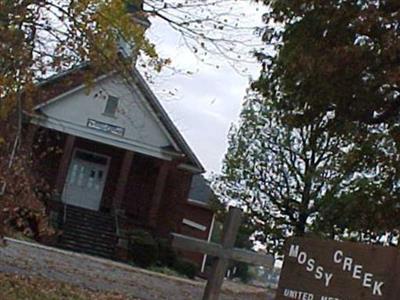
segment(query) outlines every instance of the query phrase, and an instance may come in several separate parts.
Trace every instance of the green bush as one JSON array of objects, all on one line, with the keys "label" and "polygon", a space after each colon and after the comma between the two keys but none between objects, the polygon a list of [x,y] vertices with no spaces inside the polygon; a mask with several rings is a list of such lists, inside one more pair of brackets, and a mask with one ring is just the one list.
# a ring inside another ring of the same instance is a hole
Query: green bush
[{"label": "green bush", "polygon": [[179,273],[186,276],[191,279],[194,279],[197,273],[198,268],[196,264],[195,264],[190,261],[183,259],[177,259],[173,268],[175,270]]},{"label": "green bush", "polygon": [[129,249],[133,264],[140,267],[170,275],[175,275],[179,274],[194,280],[198,270],[198,266],[190,261],[178,257],[168,240],[162,239],[156,239],[148,232],[144,230],[138,229],[133,231],[129,235]]},{"label": "green bush", "polygon": [[160,266],[167,266],[165,267],[172,268],[176,263],[177,259],[177,255],[173,248],[172,247],[169,241],[165,239],[162,239],[158,240],[159,251],[159,255],[158,262]]},{"label": "green bush", "polygon": [[159,255],[159,249],[157,241],[153,237],[150,233],[144,230],[133,230],[129,237],[129,249],[134,263],[139,267],[146,268],[156,263],[158,259]]},{"label": "green bush", "polygon": [[159,273],[164,274],[169,276],[182,277],[182,274],[178,273],[177,271],[167,267],[163,266],[164,267],[156,266],[151,266],[148,270]]},{"label": "green bush", "polygon": [[252,278],[252,274],[251,274],[249,269],[249,265],[245,263],[236,263],[237,270],[235,275],[234,277],[238,278],[244,283],[248,283],[250,282]]}]

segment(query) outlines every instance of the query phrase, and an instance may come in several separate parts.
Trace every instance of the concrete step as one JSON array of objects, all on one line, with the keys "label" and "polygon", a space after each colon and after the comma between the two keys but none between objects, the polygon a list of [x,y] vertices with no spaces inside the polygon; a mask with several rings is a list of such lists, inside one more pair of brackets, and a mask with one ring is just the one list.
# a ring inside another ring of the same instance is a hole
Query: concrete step
[{"label": "concrete step", "polygon": [[113,250],[113,252],[107,251],[100,251],[93,248],[87,248],[77,247],[74,245],[72,245],[67,243],[65,244],[59,244],[58,246],[59,248],[75,252],[79,253],[83,253],[95,256],[111,259],[115,258],[115,254]]},{"label": "concrete step", "polygon": [[115,246],[117,241],[116,237],[115,220],[112,215],[87,209],[73,206],[67,206],[65,211],[66,215],[65,222],[62,227],[63,233],[60,238],[59,247],[77,252],[86,253],[93,255],[109,258],[115,258]]},{"label": "concrete step", "polygon": [[115,228],[107,228],[107,229],[90,226],[86,225],[87,224],[69,223],[65,223],[62,229],[64,232],[68,232],[68,231],[77,233],[78,234],[85,234],[95,236],[107,237],[111,237],[115,236]]},{"label": "concrete step", "polygon": [[69,205],[66,206],[66,211],[67,213],[84,214],[90,216],[96,216],[110,217],[110,214],[108,213],[97,211],[80,207]]},{"label": "concrete step", "polygon": [[115,224],[103,224],[90,222],[83,220],[70,219],[65,222],[64,227],[72,227],[70,228],[76,227],[89,230],[91,231],[98,232],[102,231],[105,232],[115,232]]},{"label": "concrete step", "polygon": [[96,251],[111,254],[113,254],[115,249],[113,245],[107,244],[101,244],[86,242],[81,242],[81,241],[65,239],[61,238],[61,240],[59,244],[62,246],[67,246],[74,249],[81,250],[83,253],[86,250]]},{"label": "concrete step", "polygon": [[104,214],[100,214],[96,215],[76,212],[67,212],[66,215],[66,220],[71,219],[83,220],[88,221],[99,223],[111,224],[115,222],[114,216],[110,216],[110,215],[105,216]]},{"label": "concrete step", "polygon": [[106,236],[96,235],[96,236],[83,233],[79,233],[71,231],[67,231],[63,233],[62,238],[66,240],[75,240],[83,243],[88,242],[95,244],[114,245],[115,245],[116,241],[116,236]]},{"label": "concrete step", "polygon": [[90,219],[97,219],[113,221],[114,220],[114,216],[112,215],[99,212],[91,212],[75,210],[69,210],[67,207],[66,214],[67,216],[76,217],[80,217],[78,218],[84,217]]}]

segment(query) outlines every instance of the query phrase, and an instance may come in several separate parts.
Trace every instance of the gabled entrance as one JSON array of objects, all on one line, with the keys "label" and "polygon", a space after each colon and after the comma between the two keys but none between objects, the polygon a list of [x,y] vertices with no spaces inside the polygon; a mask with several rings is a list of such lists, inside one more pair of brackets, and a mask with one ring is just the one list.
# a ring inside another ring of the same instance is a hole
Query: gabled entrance
[{"label": "gabled entrance", "polygon": [[79,149],[75,149],[69,168],[66,182],[65,183],[62,196],[62,200],[64,203],[89,209],[94,210],[99,210],[106,180],[110,161],[110,157]]}]

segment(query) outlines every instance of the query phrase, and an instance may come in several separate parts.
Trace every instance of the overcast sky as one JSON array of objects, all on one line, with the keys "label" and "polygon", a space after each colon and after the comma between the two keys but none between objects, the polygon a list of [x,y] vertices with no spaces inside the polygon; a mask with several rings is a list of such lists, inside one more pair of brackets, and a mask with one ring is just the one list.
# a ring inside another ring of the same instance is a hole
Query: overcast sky
[{"label": "overcast sky", "polygon": [[[158,51],[162,56],[172,58],[172,66],[182,70],[194,72],[193,76],[182,73],[172,74],[167,70],[155,77],[155,81],[151,86],[160,99],[168,113],[206,169],[208,173],[215,172],[220,173],[222,160],[227,148],[227,135],[232,122],[237,122],[245,92],[249,85],[249,78],[258,76],[260,66],[251,56],[248,49],[242,53],[244,62],[252,59],[252,63],[242,63],[237,67],[241,69],[247,67],[248,71],[243,74],[231,67],[232,61],[225,61],[222,57],[212,56],[207,58],[207,64],[200,61],[184,43],[181,36],[164,23],[153,19],[151,28],[148,33],[151,40],[156,44]],[[243,1],[240,8],[244,12],[243,23],[247,26],[260,26],[262,10],[257,10],[258,6],[249,4],[250,1]],[[254,42],[259,44],[259,38],[254,35]],[[248,29],[248,36],[252,35],[253,31]]]}]

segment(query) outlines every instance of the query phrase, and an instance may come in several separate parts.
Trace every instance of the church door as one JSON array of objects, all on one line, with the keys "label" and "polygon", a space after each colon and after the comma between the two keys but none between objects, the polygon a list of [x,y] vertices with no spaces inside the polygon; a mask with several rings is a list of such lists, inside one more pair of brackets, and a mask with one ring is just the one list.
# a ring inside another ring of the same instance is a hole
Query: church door
[{"label": "church door", "polygon": [[78,149],[76,149],[70,165],[62,197],[64,203],[89,209],[95,210],[99,210],[107,175],[110,160],[109,157]]}]

